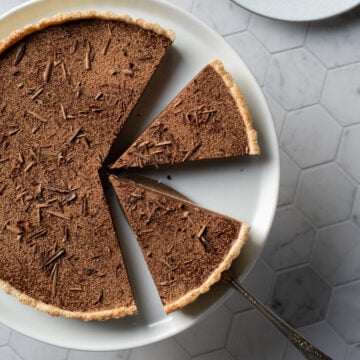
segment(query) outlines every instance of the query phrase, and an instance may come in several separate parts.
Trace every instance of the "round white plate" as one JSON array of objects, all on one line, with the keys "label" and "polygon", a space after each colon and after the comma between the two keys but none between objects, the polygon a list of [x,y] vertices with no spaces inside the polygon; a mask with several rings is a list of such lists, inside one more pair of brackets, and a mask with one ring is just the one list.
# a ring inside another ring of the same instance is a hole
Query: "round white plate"
[{"label": "round white plate", "polygon": [[294,1],[290,0],[232,0],[236,3],[251,11],[264,16],[276,19],[290,21],[307,21],[324,19],[333,16],[343,13],[355,7],[360,4],[360,0],[298,0]]},{"label": "round white plate", "polygon": [[[160,23],[163,27],[172,28],[177,34],[176,40],[138,106],[130,130],[127,142],[149,122],[206,63],[215,58],[221,59],[227,70],[233,74],[235,80],[243,90],[254,118],[254,125],[258,130],[262,155],[257,157],[206,162],[192,166],[178,166],[149,174],[166,182],[199,204],[234,217],[242,219],[252,226],[251,236],[241,255],[234,263],[234,273],[243,278],[259,254],[267,236],[275,212],[279,183],[279,161],[277,140],[270,112],[264,97],[256,81],[246,66],[236,53],[219,35],[192,16],[161,0],[70,0],[54,1],[42,0],[27,3],[9,12],[0,19],[0,38],[4,38],[12,31],[29,23],[34,23],[45,17],[49,17],[61,12],[94,9],[100,11],[110,10]],[[170,315],[165,315],[151,280],[132,235],[115,204],[113,210],[117,216],[126,258],[130,257],[129,269],[137,273],[130,275],[135,284],[140,310],[139,316],[101,322],[87,322],[52,317],[21,304],[14,298],[0,291],[0,322],[22,333],[42,341],[60,346],[85,350],[113,350],[130,348],[154,342],[176,334],[192,325],[225,299],[225,294],[231,293],[225,285],[218,284],[192,304]],[[171,174],[171,180],[166,179]]]}]

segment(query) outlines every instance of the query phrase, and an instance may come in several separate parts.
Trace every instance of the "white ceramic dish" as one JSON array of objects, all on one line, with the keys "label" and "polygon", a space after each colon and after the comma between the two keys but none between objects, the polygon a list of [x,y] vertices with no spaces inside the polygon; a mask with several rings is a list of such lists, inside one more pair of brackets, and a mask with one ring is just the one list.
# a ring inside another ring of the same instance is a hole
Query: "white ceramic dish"
[{"label": "white ceramic dish", "polygon": [[360,0],[298,0],[294,1],[284,0],[232,0],[236,3],[251,11],[264,16],[276,19],[290,21],[310,21],[323,19],[337,15],[347,11],[355,7],[360,4]]},{"label": "white ceramic dish", "polygon": [[[149,174],[154,177],[163,180],[201,205],[243,220],[252,225],[251,236],[239,259],[234,262],[234,272],[243,278],[258,255],[265,241],[275,212],[279,182],[279,161],[277,140],[270,112],[264,97],[256,81],[246,66],[231,47],[216,33],[192,16],[161,0],[86,0],[64,0],[60,2],[42,0],[26,3],[3,16],[0,20],[0,38],[4,38],[12,31],[29,23],[34,23],[42,18],[52,16],[60,12],[94,9],[101,11],[110,10],[157,22],[176,31],[177,37],[173,46],[137,109],[140,115],[135,117],[138,127],[128,128],[128,143],[131,136],[153,118],[200,69],[213,58],[220,58],[243,90],[254,118],[254,125],[258,129],[262,156],[238,160],[208,162],[197,166],[170,168]],[[114,203],[113,209],[121,235],[125,257],[130,259],[128,264],[139,302],[140,312],[139,316],[103,322],[86,322],[52,317],[21,304],[13,298],[0,291],[0,322],[22,333],[42,341],[60,346],[85,350],[103,351],[130,348],[154,342],[176,334],[192,325],[222,301],[229,292],[225,285],[218,284],[208,293],[189,306],[168,316],[164,314],[152,281],[130,231]],[[171,175],[171,180],[167,180],[167,175]]]}]

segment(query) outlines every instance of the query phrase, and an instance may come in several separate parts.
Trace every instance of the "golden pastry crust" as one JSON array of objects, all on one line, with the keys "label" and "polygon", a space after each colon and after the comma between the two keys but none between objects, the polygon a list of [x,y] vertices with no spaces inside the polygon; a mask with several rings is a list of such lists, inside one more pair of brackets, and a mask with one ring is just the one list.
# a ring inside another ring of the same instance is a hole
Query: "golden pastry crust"
[{"label": "golden pastry crust", "polygon": [[239,256],[242,247],[245,243],[247,239],[250,228],[247,224],[242,224],[238,237],[229,251],[223,261],[218,267],[208,278],[201,286],[197,288],[192,290],[183,296],[172,303],[164,306],[165,312],[168,314],[179,309],[180,309],[194,301],[202,294],[208,292],[211,286],[219,281],[221,277],[222,272],[230,268],[232,262],[235,258]]},{"label": "golden pastry crust", "polygon": [[147,30],[150,30],[158,34],[167,37],[173,42],[175,38],[175,34],[173,30],[163,28],[159,25],[153,22],[148,22],[142,19],[134,19],[127,15],[123,14],[116,14],[112,12],[99,12],[91,10],[90,11],[78,12],[62,13],[50,18],[41,20],[38,24],[30,24],[20,29],[13,32],[6,38],[0,41],[0,53],[4,51],[28,35],[54,25],[59,25],[71,21],[90,19],[97,19],[117,21],[139,26]]},{"label": "golden pastry crust", "polygon": [[12,286],[7,282],[0,279],[0,287],[7,293],[13,296],[22,303],[33,307],[40,311],[45,312],[53,316],[63,316],[69,318],[76,318],[81,319],[85,321],[98,320],[106,320],[112,318],[120,318],[129,315],[135,315],[137,312],[136,306],[134,305],[127,307],[121,307],[112,309],[90,312],[68,311],[35,299],[21,292]]},{"label": "golden pastry crust", "polygon": [[260,149],[257,140],[257,134],[256,130],[252,126],[252,119],[247,105],[244,97],[241,91],[238,86],[234,82],[232,76],[225,70],[223,64],[218,60],[212,60],[209,64],[222,78],[224,82],[228,88],[236,103],[238,107],[240,113],[244,121],[248,138],[249,154],[252,155],[260,154]]}]

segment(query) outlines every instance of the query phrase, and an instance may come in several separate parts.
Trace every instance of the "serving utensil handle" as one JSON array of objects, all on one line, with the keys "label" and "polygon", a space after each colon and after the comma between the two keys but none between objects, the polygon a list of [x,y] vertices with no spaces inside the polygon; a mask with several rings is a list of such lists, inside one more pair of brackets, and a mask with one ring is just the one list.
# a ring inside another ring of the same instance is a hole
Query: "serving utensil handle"
[{"label": "serving utensil handle", "polygon": [[320,350],[313,345],[296,331],[265,305],[247,290],[237,281],[229,270],[223,272],[221,278],[222,282],[231,285],[235,289],[240,292],[243,296],[245,298],[275,326],[293,345],[306,359],[313,360],[333,360]]}]

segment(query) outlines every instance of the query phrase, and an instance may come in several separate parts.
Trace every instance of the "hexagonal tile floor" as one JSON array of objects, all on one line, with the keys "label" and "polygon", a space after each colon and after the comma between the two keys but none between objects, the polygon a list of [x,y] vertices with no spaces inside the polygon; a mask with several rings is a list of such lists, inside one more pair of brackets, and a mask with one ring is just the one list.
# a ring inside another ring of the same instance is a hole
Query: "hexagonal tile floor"
[{"label": "hexagonal tile floor", "polygon": [[[354,360],[360,358],[360,261],[360,168],[358,159],[360,130],[360,7],[332,19],[310,23],[288,23],[264,18],[251,13],[227,0],[168,0],[192,13],[224,36],[245,61],[262,87],[272,112],[280,143],[281,177],[278,210],[269,239],[259,259],[245,282],[246,286],[294,326],[300,326],[299,331],[335,359]],[[236,293],[232,293],[223,305],[207,318],[191,329],[170,339],[142,348],[119,352],[91,353],[58,348],[35,341],[0,325],[0,360],[35,360],[49,359],[66,360],[99,359],[150,360],[173,359],[177,360],[284,359],[302,359],[295,349]],[[2,0],[0,7],[1,13],[24,0]]]}]

